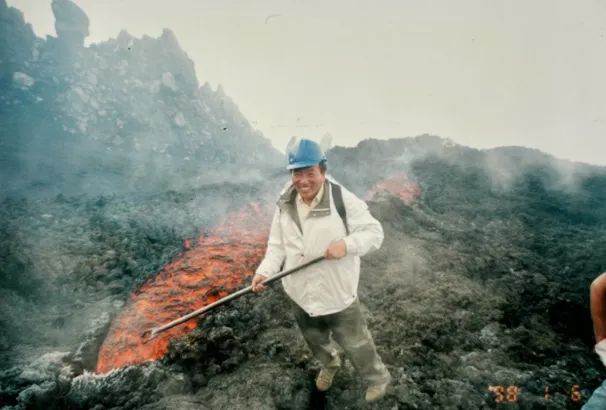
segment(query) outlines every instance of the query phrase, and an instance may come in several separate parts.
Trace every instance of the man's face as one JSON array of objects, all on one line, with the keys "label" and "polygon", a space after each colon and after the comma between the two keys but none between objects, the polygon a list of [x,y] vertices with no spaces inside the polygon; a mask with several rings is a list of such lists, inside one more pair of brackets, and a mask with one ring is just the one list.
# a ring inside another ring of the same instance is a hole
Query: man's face
[{"label": "man's face", "polygon": [[294,170],[291,175],[293,184],[298,193],[305,202],[310,202],[317,194],[325,180],[325,176],[318,164],[313,166]]}]

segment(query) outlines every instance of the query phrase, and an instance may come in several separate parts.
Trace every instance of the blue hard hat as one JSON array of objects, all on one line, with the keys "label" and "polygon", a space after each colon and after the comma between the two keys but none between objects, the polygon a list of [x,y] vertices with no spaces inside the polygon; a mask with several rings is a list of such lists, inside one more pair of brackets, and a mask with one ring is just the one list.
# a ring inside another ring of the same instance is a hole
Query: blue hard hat
[{"label": "blue hard hat", "polygon": [[317,142],[307,139],[301,139],[292,144],[289,144],[288,153],[288,162],[287,169],[290,170],[312,166],[326,160],[326,157],[321,147]]}]

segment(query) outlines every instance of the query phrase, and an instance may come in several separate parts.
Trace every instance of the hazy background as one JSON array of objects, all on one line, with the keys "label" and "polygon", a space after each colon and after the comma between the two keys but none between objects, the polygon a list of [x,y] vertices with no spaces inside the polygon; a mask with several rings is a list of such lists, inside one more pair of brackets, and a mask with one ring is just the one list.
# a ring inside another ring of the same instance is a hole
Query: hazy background
[{"label": "hazy background", "polygon": [[[200,83],[221,84],[245,115],[282,152],[289,136],[299,134],[317,137],[330,133],[336,145],[352,145],[367,137],[390,138],[428,133],[450,138],[459,143],[480,148],[508,145],[535,147],[564,158],[606,165],[606,81],[606,3],[599,1],[445,1],[305,1],[283,0],[243,1],[181,0],[167,1],[105,0],[74,0],[90,16],[89,44],[115,37],[123,28],[136,36],[159,36],[163,27],[171,28],[185,51],[194,61]],[[50,1],[8,0],[9,5],[20,8],[38,36],[55,35]]]}]

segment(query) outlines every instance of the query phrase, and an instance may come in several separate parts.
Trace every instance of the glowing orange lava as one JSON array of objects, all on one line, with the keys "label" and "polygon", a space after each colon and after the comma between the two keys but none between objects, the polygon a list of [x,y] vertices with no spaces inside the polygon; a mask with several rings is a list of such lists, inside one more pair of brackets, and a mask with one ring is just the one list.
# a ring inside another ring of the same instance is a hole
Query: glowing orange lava
[{"label": "glowing orange lava", "polygon": [[246,279],[251,276],[264,255],[270,218],[267,207],[252,203],[238,211],[227,216],[227,222],[219,226],[207,235],[201,235],[195,244],[188,240],[184,244],[186,251],[166,266],[156,275],[147,280],[139,289],[132,294],[126,306],[113,321],[109,332],[100,349],[96,369],[97,373],[105,373],[115,368],[161,358],[167,351],[170,342],[174,337],[188,333],[196,327],[196,318],[164,332],[144,345],[141,335],[146,329],[164,324],[215,301],[242,287]]},{"label": "glowing orange lava", "polygon": [[409,205],[417,199],[421,193],[420,187],[414,182],[409,179],[405,174],[400,174],[381,181],[375,184],[367,194],[365,199],[369,200],[384,193],[388,193],[395,196],[399,197],[405,204]]}]

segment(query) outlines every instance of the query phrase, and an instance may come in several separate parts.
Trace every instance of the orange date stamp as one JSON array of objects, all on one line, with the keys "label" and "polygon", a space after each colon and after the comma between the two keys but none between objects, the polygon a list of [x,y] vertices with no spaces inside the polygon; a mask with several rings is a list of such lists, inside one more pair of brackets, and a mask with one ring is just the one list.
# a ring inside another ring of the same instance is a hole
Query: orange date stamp
[{"label": "orange date stamp", "polygon": [[[513,403],[517,402],[522,390],[519,386],[513,385],[506,386],[502,385],[489,385],[488,390],[494,394],[496,404],[497,403]],[[580,390],[580,385],[576,384],[570,388],[569,396],[571,401],[576,403],[582,401],[582,396]],[[543,396],[545,401],[550,400],[550,391],[549,386],[545,386]]]}]

